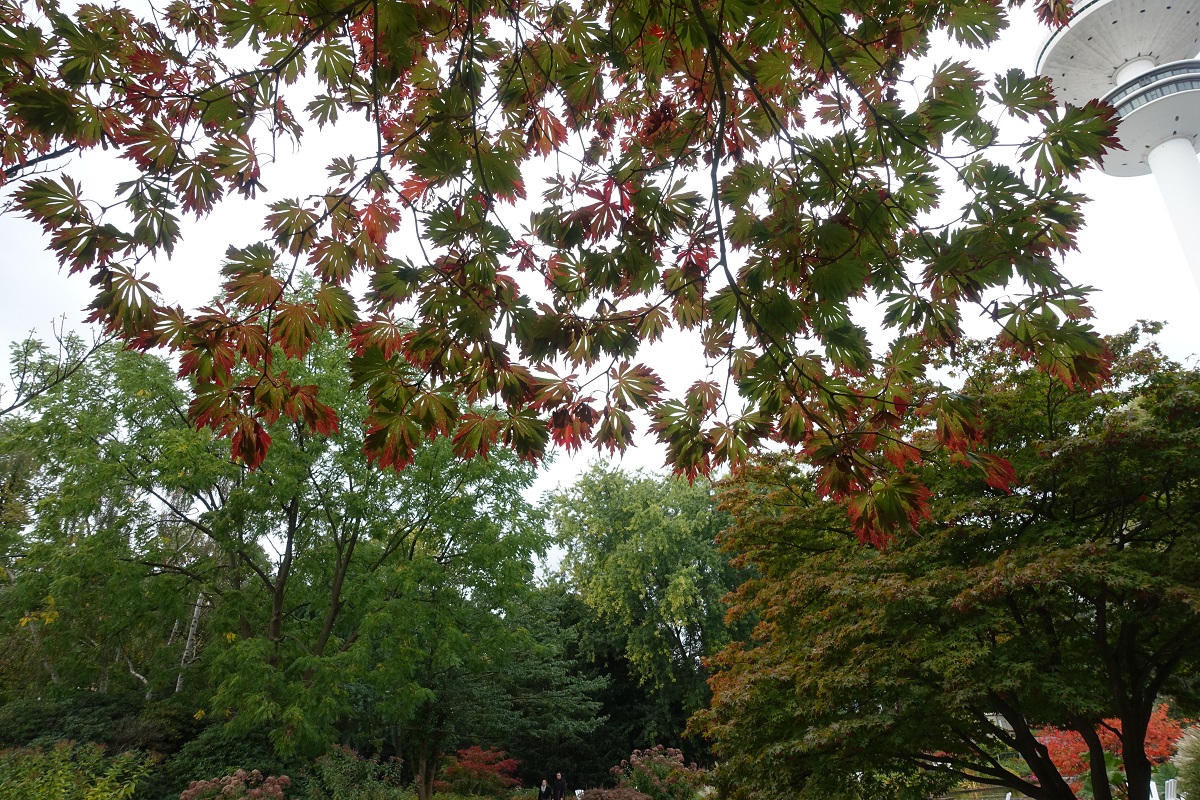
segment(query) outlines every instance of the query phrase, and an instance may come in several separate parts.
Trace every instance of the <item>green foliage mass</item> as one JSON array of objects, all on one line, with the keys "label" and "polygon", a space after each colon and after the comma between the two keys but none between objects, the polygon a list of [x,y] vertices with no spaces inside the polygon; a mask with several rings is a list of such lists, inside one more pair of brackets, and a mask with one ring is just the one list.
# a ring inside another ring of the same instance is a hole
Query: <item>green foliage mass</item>
[{"label": "green foliage mass", "polygon": [[[257,771],[265,775],[298,775],[303,764],[295,759],[285,759],[274,753],[267,731],[233,730],[225,724],[215,723],[206,726],[185,744],[150,775],[139,797],[175,799],[191,782],[223,777],[239,771]],[[304,781],[299,779],[295,788],[303,791]]]},{"label": "green foliage mass", "polygon": [[510,736],[534,748],[537,730],[569,747],[602,721],[589,694],[604,681],[573,675],[552,616],[539,613],[533,589],[535,564],[549,542],[541,514],[523,498],[534,468],[498,447],[487,460],[459,460],[446,440],[425,445],[404,473],[378,471],[362,457],[364,408],[361,390],[352,387],[343,353],[333,342],[290,368],[320,378],[322,398],[338,407],[343,427],[318,435],[281,417],[271,428],[272,453],[255,472],[231,456],[229,444],[188,422],[184,389],[165,360],[107,346],[54,387],[4,419],[0,455],[20,454],[13,495],[30,516],[7,531],[0,613],[3,629],[0,717],[12,722],[2,733],[13,745],[67,738],[154,749],[168,756],[143,789],[154,797],[171,797],[190,782],[252,769],[304,779],[298,768],[342,741],[364,753],[403,760],[405,778],[430,788],[446,750]]},{"label": "green foliage mass", "polygon": [[[1194,476],[1200,468],[1200,374],[1164,359],[1135,332],[1108,341],[1116,360],[1106,391],[1091,394],[1026,366],[1012,351],[972,343],[954,363],[990,451],[940,448],[929,428],[952,420],[934,415],[911,432],[931,514],[916,533],[865,548],[844,509],[822,492],[819,474],[798,459],[782,456],[728,483],[720,511],[713,486],[596,467],[538,511],[523,498],[533,469],[510,452],[495,448],[487,460],[458,458],[445,438],[422,445],[404,472],[380,472],[361,456],[368,412],[336,340],[292,363],[293,375],[313,374],[344,426],[319,435],[281,416],[268,428],[273,444],[257,471],[234,458],[228,442],[188,422],[185,392],[165,360],[109,346],[2,421],[0,457],[11,457],[10,501],[26,515],[6,530],[0,605],[0,738],[15,747],[73,739],[161,753],[163,761],[111,779],[149,799],[174,797],[191,782],[253,769],[294,778],[293,794],[325,798],[356,791],[429,800],[449,752],[472,745],[501,748],[520,760],[529,782],[561,766],[575,784],[596,783],[629,750],[681,743],[703,759],[709,734],[721,762],[712,780],[733,795],[925,798],[965,776],[1044,800],[1066,800],[1063,777],[1038,747],[1036,728],[1052,724],[1094,737],[1099,720],[1116,717],[1128,733],[1119,765],[1133,788],[1150,769],[1137,735],[1146,704],[1169,695],[1186,714],[1200,706],[1192,679],[1200,651],[1190,634],[1200,591]],[[537,586],[534,567],[552,541],[566,548],[561,575]],[[697,786],[646,758],[649,793]],[[63,775],[105,775],[87,748],[61,758]],[[1088,779],[1097,800],[1113,800],[1109,764],[1100,752]],[[699,709],[692,739],[683,737],[684,722]]]},{"label": "green foliage mass", "polygon": [[573,486],[552,501],[556,535],[567,551],[561,567],[585,602],[604,624],[626,631],[626,654],[639,679],[660,688],[679,679],[679,673],[698,670],[700,658],[726,642],[721,597],[735,584],[735,574],[715,545],[717,535],[729,519],[716,510],[714,496],[706,480],[693,483],[594,467]]},{"label": "green foliage mass", "polygon": [[142,709],[142,698],[136,694],[112,692],[97,696],[94,692],[75,692],[55,698],[25,698],[13,699],[0,707],[0,746],[50,745],[62,740],[107,743],[121,722],[136,715]]},{"label": "green foliage mass", "polygon": [[348,748],[334,747],[330,752],[315,761],[308,770],[308,796],[316,800],[413,800],[416,792],[405,786],[399,762],[395,760],[382,761],[360,757]]},{"label": "green foliage mass", "polygon": [[504,695],[505,701],[482,706],[491,711],[481,729],[480,741],[501,748],[519,762],[519,775],[525,786],[536,786],[551,770],[568,765],[572,774],[590,782],[599,769],[606,767],[600,744],[615,724],[602,702],[616,683],[611,675],[591,668],[591,661],[580,651],[587,647],[579,621],[579,599],[562,585],[554,582],[534,588],[517,602],[507,618],[514,631],[509,658],[502,674],[490,675],[488,683]]},{"label": "green foliage mass", "polygon": [[98,745],[63,742],[49,748],[24,748],[0,752],[0,793],[11,800],[124,800],[133,796],[140,782],[151,769],[153,758],[142,753],[128,752],[109,757]]}]

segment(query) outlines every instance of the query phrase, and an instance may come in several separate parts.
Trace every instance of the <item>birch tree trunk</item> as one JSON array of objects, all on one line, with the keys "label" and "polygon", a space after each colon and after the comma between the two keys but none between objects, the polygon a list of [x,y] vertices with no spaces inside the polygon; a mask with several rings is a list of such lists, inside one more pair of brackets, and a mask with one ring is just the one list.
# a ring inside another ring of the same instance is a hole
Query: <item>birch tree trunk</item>
[{"label": "birch tree trunk", "polygon": [[182,657],[180,663],[180,670],[178,674],[174,693],[178,693],[183,689],[184,671],[193,658],[196,645],[196,641],[201,612],[207,601],[204,593],[200,592],[194,607],[192,618],[189,626]]}]

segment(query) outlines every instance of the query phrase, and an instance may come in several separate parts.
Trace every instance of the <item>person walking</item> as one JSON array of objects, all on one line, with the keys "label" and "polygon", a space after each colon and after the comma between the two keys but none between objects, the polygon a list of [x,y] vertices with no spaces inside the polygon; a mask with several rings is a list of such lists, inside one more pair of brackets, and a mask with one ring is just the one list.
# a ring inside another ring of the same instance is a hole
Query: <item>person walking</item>
[{"label": "person walking", "polygon": [[553,800],[552,790],[547,779],[542,779],[538,792],[538,800]]},{"label": "person walking", "polygon": [[557,772],[554,784],[552,790],[552,800],[564,800],[566,793],[567,786],[565,781],[561,772]]}]

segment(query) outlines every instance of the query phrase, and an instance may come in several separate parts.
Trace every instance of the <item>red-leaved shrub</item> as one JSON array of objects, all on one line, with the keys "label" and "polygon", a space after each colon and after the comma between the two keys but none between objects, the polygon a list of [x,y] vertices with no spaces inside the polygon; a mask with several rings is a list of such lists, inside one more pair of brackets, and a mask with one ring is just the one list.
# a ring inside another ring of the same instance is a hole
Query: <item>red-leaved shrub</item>
[{"label": "red-leaved shrub", "polygon": [[[1035,731],[1036,738],[1046,746],[1051,760],[1074,790],[1079,791],[1089,770],[1089,748],[1077,731],[1047,727]],[[1150,717],[1145,740],[1146,754],[1152,764],[1161,764],[1171,759],[1175,752],[1176,745],[1183,732],[1180,722],[1169,717],[1167,704],[1159,704]],[[1098,727],[1097,732],[1105,753],[1119,760],[1124,749],[1119,734],[1121,727],[1119,719],[1107,719]]]},{"label": "red-leaved shrub", "polygon": [[519,785],[516,775],[520,762],[507,756],[506,751],[490,749],[485,750],[476,745],[457,752],[444,767],[441,779],[435,782],[436,789],[467,795],[492,795]]}]

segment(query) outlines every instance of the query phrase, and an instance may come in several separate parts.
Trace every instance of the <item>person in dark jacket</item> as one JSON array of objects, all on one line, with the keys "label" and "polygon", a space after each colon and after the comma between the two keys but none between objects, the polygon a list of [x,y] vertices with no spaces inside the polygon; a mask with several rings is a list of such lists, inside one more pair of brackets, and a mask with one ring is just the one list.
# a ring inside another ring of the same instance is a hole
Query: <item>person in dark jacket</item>
[{"label": "person in dark jacket", "polygon": [[547,779],[542,779],[538,792],[538,800],[553,800],[552,790]]},{"label": "person in dark jacket", "polygon": [[557,772],[555,781],[552,788],[552,800],[563,800],[566,794],[567,786],[565,781],[561,772]]}]

